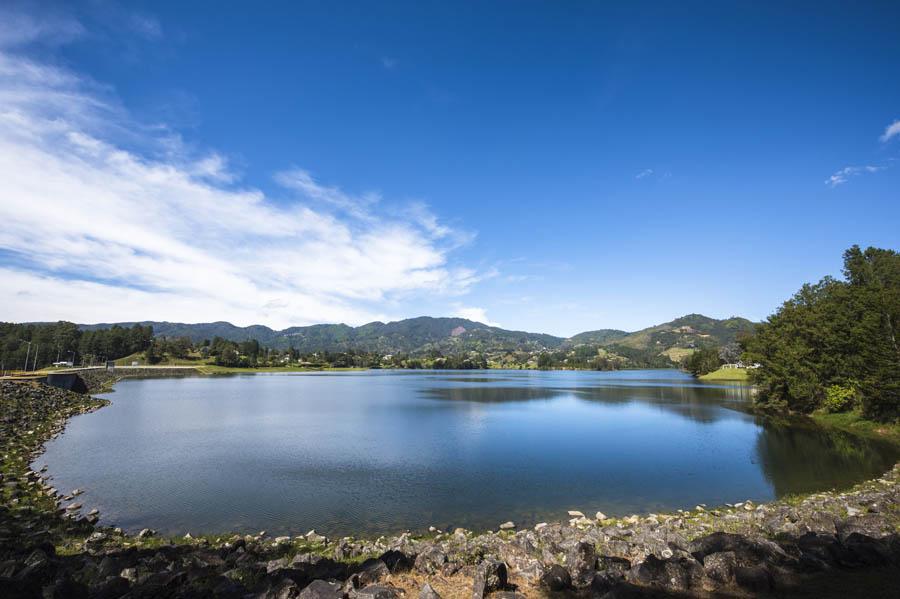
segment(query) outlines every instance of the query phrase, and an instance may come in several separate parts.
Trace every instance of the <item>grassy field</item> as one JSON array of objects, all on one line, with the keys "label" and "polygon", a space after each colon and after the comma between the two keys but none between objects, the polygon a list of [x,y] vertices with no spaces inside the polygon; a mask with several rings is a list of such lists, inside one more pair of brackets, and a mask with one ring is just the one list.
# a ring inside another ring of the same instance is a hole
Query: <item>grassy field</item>
[{"label": "grassy field", "polygon": [[747,369],[730,368],[730,369],[721,368],[719,369],[699,377],[700,380],[707,381],[727,381],[748,382],[749,379]]},{"label": "grassy field", "polygon": [[692,349],[673,347],[661,352],[661,355],[665,355],[667,357],[675,363],[679,363],[696,351],[697,350]]}]

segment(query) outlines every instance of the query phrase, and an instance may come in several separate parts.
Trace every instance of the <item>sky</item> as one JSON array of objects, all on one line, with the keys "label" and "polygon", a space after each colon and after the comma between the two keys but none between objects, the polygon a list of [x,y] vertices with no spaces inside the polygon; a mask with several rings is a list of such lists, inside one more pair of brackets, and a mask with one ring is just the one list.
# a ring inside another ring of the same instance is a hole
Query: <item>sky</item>
[{"label": "sky", "polygon": [[689,313],[763,320],[804,283],[840,274],[842,251],[855,244],[900,250],[900,4],[892,2],[601,3],[597,2],[270,2],[94,2],[3,2],[0,14],[0,320],[102,322],[153,320],[263,324],[277,328],[327,322],[363,323],[419,316],[461,316],[506,328],[564,335],[601,328],[640,329]]}]

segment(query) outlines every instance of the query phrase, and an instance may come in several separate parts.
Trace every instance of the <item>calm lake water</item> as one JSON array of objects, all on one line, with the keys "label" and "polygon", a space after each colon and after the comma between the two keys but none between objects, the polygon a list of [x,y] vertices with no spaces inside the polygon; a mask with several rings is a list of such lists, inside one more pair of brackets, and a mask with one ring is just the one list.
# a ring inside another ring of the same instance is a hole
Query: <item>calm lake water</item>
[{"label": "calm lake water", "polygon": [[845,486],[886,472],[900,456],[889,446],[807,426],[769,422],[741,412],[749,397],[745,387],[704,385],[675,370],[603,372],[459,371],[382,371],[132,380],[117,383],[110,407],[71,419],[65,434],[51,443],[37,464],[47,464],[60,491],[82,488],[84,508],[100,507],[104,523],[132,530],[147,527],[170,533],[267,530],[271,534],[299,534],[312,528],[330,535],[392,533],[438,527],[494,528],[509,519],[524,527],[543,520],[563,520],[569,508],[614,515],[773,498],[785,494]]}]

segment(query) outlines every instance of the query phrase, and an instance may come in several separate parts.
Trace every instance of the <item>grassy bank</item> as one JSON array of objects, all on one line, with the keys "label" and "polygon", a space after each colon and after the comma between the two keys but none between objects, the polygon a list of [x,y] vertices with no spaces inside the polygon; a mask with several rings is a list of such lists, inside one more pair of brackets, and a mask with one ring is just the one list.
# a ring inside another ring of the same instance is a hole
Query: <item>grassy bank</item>
[{"label": "grassy bank", "polygon": [[820,425],[848,431],[860,435],[889,441],[900,445],[900,422],[888,423],[877,422],[866,419],[858,412],[828,413],[810,413],[811,418]]},{"label": "grassy bank", "polygon": [[747,370],[742,368],[718,368],[720,369],[698,377],[700,380],[716,382],[721,381],[749,382],[749,378]]}]

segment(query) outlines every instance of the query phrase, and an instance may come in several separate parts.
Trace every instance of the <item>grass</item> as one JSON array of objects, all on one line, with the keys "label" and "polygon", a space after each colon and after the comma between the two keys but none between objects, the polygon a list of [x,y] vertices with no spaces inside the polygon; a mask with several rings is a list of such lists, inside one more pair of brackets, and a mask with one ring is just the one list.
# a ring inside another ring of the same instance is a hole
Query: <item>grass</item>
[{"label": "grass", "polygon": [[660,353],[667,357],[676,364],[681,362],[696,351],[695,349],[672,347]]},{"label": "grass", "polygon": [[742,368],[721,368],[719,369],[699,377],[700,380],[707,381],[731,381],[748,382],[749,378],[747,370]]},{"label": "grass", "polygon": [[832,413],[816,412],[809,416],[820,425],[848,431],[863,436],[885,440],[900,445],[900,422],[890,423],[880,423],[863,418],[859,412]]}]

